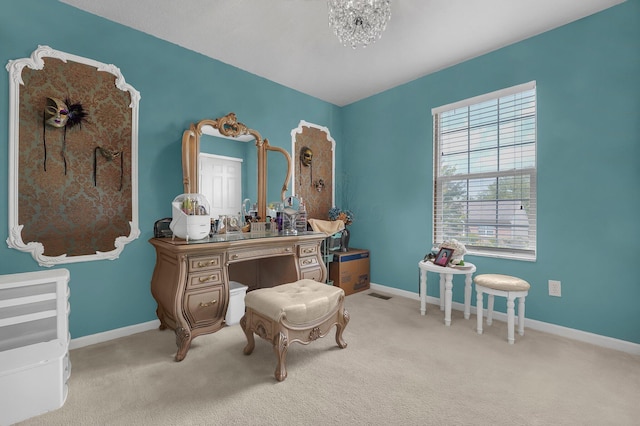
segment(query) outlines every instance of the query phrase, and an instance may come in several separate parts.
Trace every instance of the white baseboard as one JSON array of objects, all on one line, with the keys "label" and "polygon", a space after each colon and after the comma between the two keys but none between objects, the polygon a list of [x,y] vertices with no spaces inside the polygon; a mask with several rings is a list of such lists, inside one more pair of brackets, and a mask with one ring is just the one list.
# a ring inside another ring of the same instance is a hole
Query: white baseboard
[{"label": "white baseboard", "polygon": [[134,334],[158,328],[160,324],[159,319],[147,322],[138,324],[91,335],[81,337],[73,339],[71,339],[69,346],[70,350],[99,343]]},{"label": "white baseboard", "polygon": [[[553,324],[526,318],[525,324],[527,328],[533,329],[599,346],[624,352],[634,355],[640,355],[640,344],[582,331]],[[371,283],[371,290],[416,300],[419,301],[419,294],[412,292],[389,287],[377,284]],[[506,322],[507,318],[506,313],[494,311],[493,318],[500,321]],[[440,305],[440,299],[435,297],[427,296],[427,303],[431,304]],[[464,311],[464,304],[460,303],[454,302],[451,308],[460,311]],[[476,311],[475,306],[471,306],[471,313],[475,315]],[[419,313],[419,302],[415,307]]]},{"label": "white baseboard", "polygon": [[[586,332],[557,325],[527,318],[526,327],[575,340],[640,356],[640,344]],[[159,320],[151,321],[117,329],[73,339],[70,342],[69,349],[75,349],[150,330],[158,328],[160,324]],[[416,293],[371,283],[371,290],[419,301],[419,295]],[[506,314],[501,312],[494,312],[493,318],[506,323]],[[427,296],[427,303],[436,305],[440,304],[439,298]],[[461,303],[453,302],[452,309],[463,311],[465,306]],[[471,313],[475,314],[476,310],[475,306],[471,306]],[[419,313],[419,302],[415,307]]]}]

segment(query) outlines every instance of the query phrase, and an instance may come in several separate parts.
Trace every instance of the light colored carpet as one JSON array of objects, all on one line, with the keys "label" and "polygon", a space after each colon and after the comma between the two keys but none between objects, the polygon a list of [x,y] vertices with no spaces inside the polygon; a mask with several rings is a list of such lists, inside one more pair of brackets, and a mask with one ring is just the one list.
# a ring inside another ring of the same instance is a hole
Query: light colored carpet
[{"label": "light colored carpet", "polygon": [[497,321],[481,335],[475,334],[475,315],[464,321],[461,312],[453,311],[451,328],[443,326],[443,312],[429,304],[427,316],[420,316],[418,301],[395,296],[389,300],[372,297],[368,291],[348,296],[345,305],[352,317],[343,335],[349,347],[340,350],[335,343],[335,327],[329,335],[309,345],[291,344],[287,357],[288,379],[278,383],[273,377],[276,361],[271,345],[256,337],[256,350],[249,357],[242,354],[246,339],[239,325],[231,326],[213,334],[195,338],[185,360],[177,364],[173,359],[176,349],[173,331],[150,331],[71,351],[72,369],[67,402],[61,409],[24,421],[23,425],[471,425],[640,425],[640,357],[566,339],[529,329],[510,346],[506,341],[506,323]]}]

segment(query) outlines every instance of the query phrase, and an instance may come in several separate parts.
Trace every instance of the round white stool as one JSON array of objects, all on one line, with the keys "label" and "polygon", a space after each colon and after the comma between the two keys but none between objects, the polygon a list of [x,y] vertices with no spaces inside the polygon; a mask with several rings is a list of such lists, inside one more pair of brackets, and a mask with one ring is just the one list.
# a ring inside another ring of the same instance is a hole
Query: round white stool
[{"label": "round white stool", "polygon": [[518,307],[518,333],[524,336],[525,304],[525,298],[528,294],[531,285],[525,280],[512,276],[496,274],[482,274],[474,277],[474,281],[477,294],[477,333],[482,335],[483,329],[483,295],[485,292],[488,296],[487,317],[487,325],[491,325],[493,312],[494,300],[494,296],[506,297],[507,301],[507,318],[508,340],[509,344],[513,344],[515,340],[514,336],[515,308],[515,299],[517,298],[519,302]]}]

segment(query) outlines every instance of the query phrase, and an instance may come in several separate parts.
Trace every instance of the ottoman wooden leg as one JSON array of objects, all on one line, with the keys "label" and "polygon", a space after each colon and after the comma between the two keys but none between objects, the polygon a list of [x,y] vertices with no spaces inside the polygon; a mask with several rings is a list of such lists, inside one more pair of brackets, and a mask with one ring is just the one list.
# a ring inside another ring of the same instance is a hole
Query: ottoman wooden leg
[{"label": "ottoman wooden leg", "polygon": [[248,329],[247,324],[247,316],[245,315],[241,318],[240,323],[241,327],[245,334],[247,339],[247,344],[242,352],[246,355],[250,355],[253,351],[255,347],[255,342],[253,333],[253,329]]},{"label": "ottoman wooden leg", "polygon": [[288,340],[285,334],[281,332],[278,332],[274,339],[274,351],[276,355],[277,359],[277,366],[275,372],[275,378],[279,381],[283,381],[287,377],[286,362],[286,358],[288,347]]},{"label": "ottoman wooden leg", "polygon": [[350,319],[350,315],[349,315],[348,311],[344,310],[341,315],[341,318],[336,325],[336,341],[337,345],[341,348],[346,348],[347,344],[344,340],[342,336],[343,332],[347,325]]}]

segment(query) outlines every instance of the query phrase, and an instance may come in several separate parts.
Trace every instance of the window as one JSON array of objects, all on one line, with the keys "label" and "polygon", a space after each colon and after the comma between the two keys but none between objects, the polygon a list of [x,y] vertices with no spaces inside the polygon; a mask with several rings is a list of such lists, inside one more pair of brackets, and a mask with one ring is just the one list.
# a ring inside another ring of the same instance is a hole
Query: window
[{"label": "window", "polygon": [[436,245],[448,239],[456,239],[464,244],[471,254],[536,260],[536,91],[535,82],[531,82],[441,107],[433,109],[434,137],[434,183],[433,240]]}]

